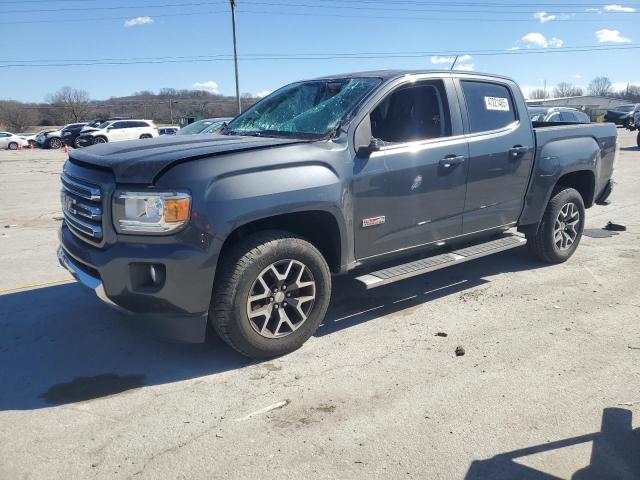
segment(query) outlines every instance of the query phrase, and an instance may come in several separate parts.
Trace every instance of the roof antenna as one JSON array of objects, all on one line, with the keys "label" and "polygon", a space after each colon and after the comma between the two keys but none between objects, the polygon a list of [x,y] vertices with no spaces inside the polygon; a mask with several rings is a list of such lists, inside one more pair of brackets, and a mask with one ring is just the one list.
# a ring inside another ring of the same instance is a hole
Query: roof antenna
[{"label": "roof antenna", "polygon": [[456,55],[454,60],[450,68],[450,70],[453,70],[456,63],[458,59],[459,55]]}]

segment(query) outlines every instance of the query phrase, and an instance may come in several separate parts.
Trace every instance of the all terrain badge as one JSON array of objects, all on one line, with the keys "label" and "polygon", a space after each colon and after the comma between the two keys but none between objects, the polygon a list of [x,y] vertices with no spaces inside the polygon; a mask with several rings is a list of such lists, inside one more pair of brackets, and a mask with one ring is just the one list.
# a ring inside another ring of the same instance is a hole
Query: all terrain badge
[{"label": "all terrain badge", "polygon": [[385,216],[376,216],[378,217],[374,217],[363,219],[362,224],[363,227],[368,227],[383,224],[387,221]]}]

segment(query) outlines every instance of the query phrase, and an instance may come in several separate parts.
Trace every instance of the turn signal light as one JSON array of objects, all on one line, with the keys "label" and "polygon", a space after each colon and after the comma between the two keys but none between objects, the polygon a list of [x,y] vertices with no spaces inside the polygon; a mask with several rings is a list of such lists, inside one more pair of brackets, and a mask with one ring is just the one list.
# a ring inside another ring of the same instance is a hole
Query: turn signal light
[{"label": "turn signal light", "polygon": [[164,199],[164,222],[184,222],[188,220],[189,216],[191,198],[178,198],[174,199]]}]

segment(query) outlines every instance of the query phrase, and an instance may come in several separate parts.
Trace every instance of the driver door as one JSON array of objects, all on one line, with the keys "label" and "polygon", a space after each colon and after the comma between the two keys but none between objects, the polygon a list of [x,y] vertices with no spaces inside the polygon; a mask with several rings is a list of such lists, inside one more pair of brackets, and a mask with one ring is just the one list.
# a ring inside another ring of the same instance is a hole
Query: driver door
[{"label": "driver door", "polygon": [[462,125],[457,97],[451,79],[445,78],[400,84],[385,96],[370,113],[371,133],[379,146],[368,158],[355,158],[353,189],[354,198],[355,257],[361,259],[435,242],[461,234],[468,164],[468,144],[462,133]]}]

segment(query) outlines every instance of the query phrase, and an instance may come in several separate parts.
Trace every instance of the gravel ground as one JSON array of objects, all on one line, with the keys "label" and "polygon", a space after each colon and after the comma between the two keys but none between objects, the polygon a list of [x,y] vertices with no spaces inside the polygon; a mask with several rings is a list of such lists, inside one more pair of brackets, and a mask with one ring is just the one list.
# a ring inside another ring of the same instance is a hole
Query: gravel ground
[{"label": "gravel ground", "polygon": [[[547,266],[530,259],[525,249],[514,250],[364,293],[348,278],[336,279],[336,290],[326,322],[303,348],[285,357],[258,363],[242,358],[216,340],[200,345],[179,345],[155,338],[131,319],[112,312],[75,282],[57,265],[58,175],[65,157],[61,151],[0,152],[0,479],[137,478],[191,478],[293,479],[310,478],[548,479],[553,478],[640,479],[640,242],[640,152],[632,135],[619,129],[621,140],[612,205],[588,210],[586,226],[596,233],[610,220],[626,224],[629,230],[608,238],[584,237],[576,255],[565,265]],[[464,346],[465,356],[454,355],[457,346]]]}]

